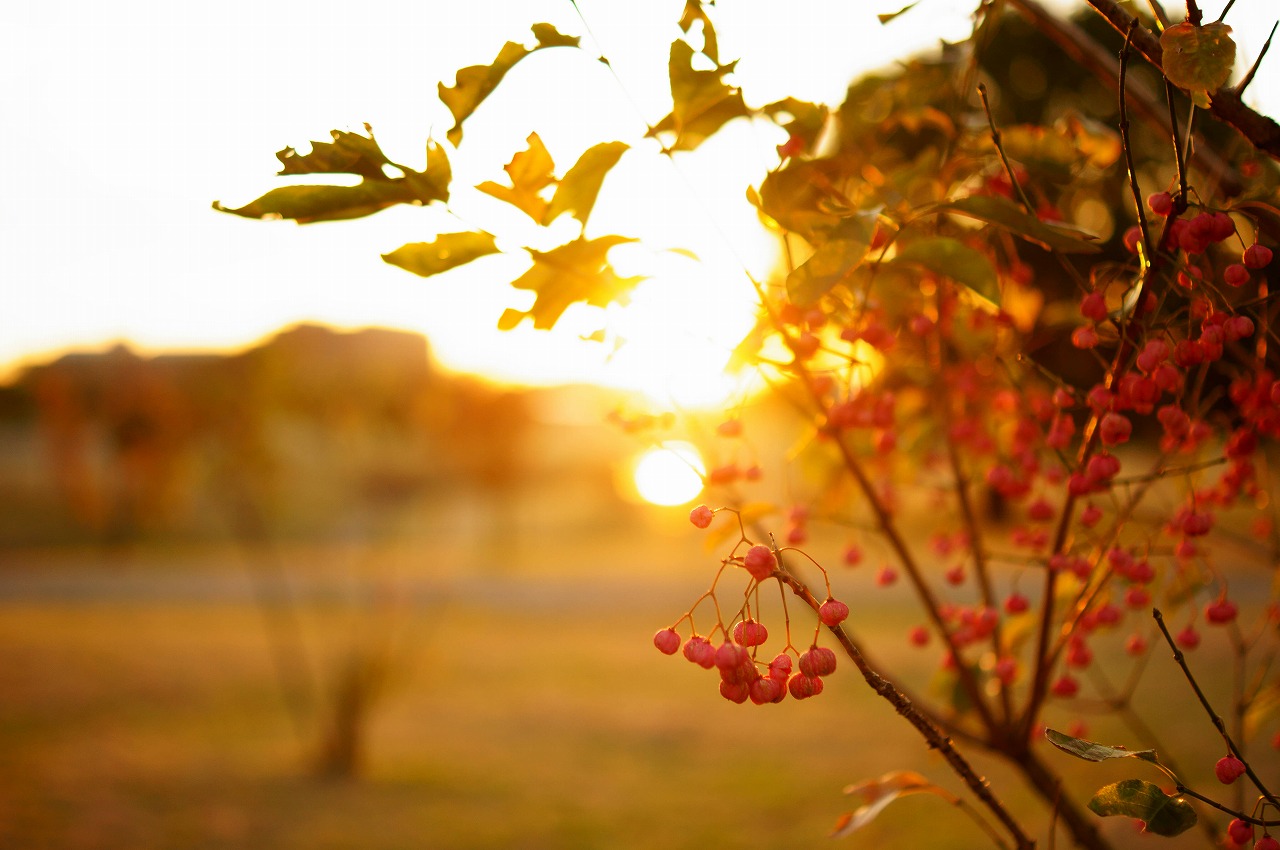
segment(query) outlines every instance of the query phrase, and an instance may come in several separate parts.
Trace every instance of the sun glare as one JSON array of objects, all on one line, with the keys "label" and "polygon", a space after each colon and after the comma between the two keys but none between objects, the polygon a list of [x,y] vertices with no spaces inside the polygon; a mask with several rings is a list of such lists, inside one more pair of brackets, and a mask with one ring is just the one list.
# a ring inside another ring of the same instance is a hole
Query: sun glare
[{"label": "sun glare", "polygon": [[633,475],[634,486],[641,499],[654,505],[671,506],[687,503],[697,497],[702,491],[705,468],[700,455],[695,447],[689,443],[672,441],[649,450],[638,457],[634,464]]}]

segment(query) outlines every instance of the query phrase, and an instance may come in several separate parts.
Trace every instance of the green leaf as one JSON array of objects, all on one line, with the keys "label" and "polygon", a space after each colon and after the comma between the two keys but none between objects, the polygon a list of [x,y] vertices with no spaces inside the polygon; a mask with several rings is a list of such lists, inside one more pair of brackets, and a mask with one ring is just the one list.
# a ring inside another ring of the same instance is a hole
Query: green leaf
[{"label": "green leaf", "polygon": [[629,147],[626,143],[614,141],[597,144],[586,151],[562,178],[542,218],[542,224],[548,224],[564,212],[569,212],[585,226],[595,203],[604,178]]},{"label": "green leaf", "polygon": [[852,274],[864,260],[868,252],[878,216],[878,211],[864,211],[844,219],[806,262],[792,272],[787,279],[788,296],[793,303],[803,306],[814,302]]},{"label": "green leaf", "polygon": [[996,273],[990,261],[985,255],[953,238],[945,237],[933,237],[902,247],[892,262],[917,266],[966,286],[994,303],[999,303]]},{"label": "green leaf", "polygon": [[607,257],[609,250],[618,245],[638,241],[633,238],[610,235],[591,240],[580,238],[546,252],[528,249],[535,263],[526,273],[512,283],[512,287],[536,292],[535,302],[529,311],[506,310],[499,322],[499,328],[506,330],[513,328],[526,318],[531,318],[536,329],[551,329],[570,305],[580,302],[599,307],[625,302],[630,291],[643,277],[620,278],[609,264]]},{"label": "green leaf", "polygon": [[1027,213],[1017,204],[1002,197],[982,195],[975,195],[936,205],[936,210],[959,214],[993,224],[1048,250],[1054,250],[1064,253],[1097,253],[1102,251],[1094,236],[1075,229],[1046,223]]},{"label": "green leaf", "polygon": [[548,204],[541,192],[555,182],[553,161],[537,133],[531,133],[527,139],[529,146],[527,150],[515,154],[512,159],[504,168],[513,184],[508,187],[488,180],[477,186],[478,190],[511,204],[527,214],[536,222],[542,223],[547,214]]},{"label": "green leaf", "polygon": [[736,62],[718,66],[713,70],[695,70],[692,64],[694,49],[682,40],[672,42],[669,63],[669,73],[674,109],[647,133],[648,138],[664,133],[674,133],[674,140],[666,146],[667,151],[692,150],[733,118],[750,116],[751,112],[745,105],[740,89],[723,82],[724,75],[732,72]]},{"label": "green leaf", "polygon": [[291,219],[300,224],[364,217],[396,204],[421,204],[448,200],[451,171],[443,150],[433,143],[428,142],[426,171],[419,172],[388,160],[376,142],[369,126],[365,125],[368,136],[342,131],[332,131],[333,142],[313,142],[310,154],[299,154],[289,146],[276,154],[283,166],[279,174],[285,176],[308,174],[355,174],[362,178],[356,186],[301,185],[278,188],[239,208],[228,208],[219,201],[212,203],[215,210],[250,218]]},{"label": "green leaf", "polygon": [[918,0],[915,1],[893,13],[883,13],[877,15],[879,21],[882,25],[888,23],[903,14],[909,11],[918,4]]},{"label": "green leaf", "polygon": [[531,48],[515,42],[507,42],[493,62],[488,65],[468,66],[457,71],[454,85],[450,87],[441,82],[438,87],[439,99],[450,109],[455,121],[454,126],[447,132],[447,138],[456,148],[462,139],[462,124],[498,86],[507,72],[521,60],[537,50],[553,47],[577,47],[579,38],[561,34],[551,24],[539,23],[532,27],[537,43]]},{"label": "green leaf", "polygon": [[679,26],[684,33],[688,34],[694,22],[701,21],[703,28],[703,46],[701,52],[718,65],[719,64],[718,43],[714,28],[704,9],[701,0],[686,0],[686,4],[679,22]]},{"label": "green leaf", "polygon": [[1073,737],[1052,729],[1045,729],[1045,737],[1054,746],[1076,757],[1087,761],[1096,762],[1119,758],[1136,758],[1147,761],[1158,763],[1155,751],[1151,749],[1138,751],[1129,750],[1123,747],[1109,746]]},{"label": "green leaf", "polygon": [[423,277],[428,277],[467,263],[479,257],[499,252],[493,236],[485,232],[458,232],[442,234],[431,242],[408,243],[390,253],[381,255],[384,261]]},{"label": "green leaf", "polygon": [[1215,92],[1229,81],[1235,60],[1236,46],[1230,36],[1231,28],[1221,22],[1198,26],[1184,22],[1165,28],[1160,38],[1163,53],[1162,64],[1165,77],[1175,85],[1187,90],[1195,97],[1196,93],[1205,93],[1202,99],[1208,104],[1208,93]]},{"label": "green leaf", "polygon": [[1154,784],[1136,779],[1129,779],[1106,786],[1098,791],[1088,804],[1089,809],[1101,816],[1121,816],[1145,821],[1148,832],[1168,837],[1178,835],[1196,824],[1197,818],[1195,811],[1187,802],[1179,797],[1170,797]]}]

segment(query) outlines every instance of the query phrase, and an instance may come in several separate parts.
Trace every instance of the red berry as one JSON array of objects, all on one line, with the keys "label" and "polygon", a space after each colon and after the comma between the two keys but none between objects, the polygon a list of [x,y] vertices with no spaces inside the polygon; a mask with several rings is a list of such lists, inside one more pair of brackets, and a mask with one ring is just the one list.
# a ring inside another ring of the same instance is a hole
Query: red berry
[{"label": "red berry", "polygon": [[1123,242],[1126,249],[1131,253],[1137,253],[1138,247],[1142,240],[1142,233],[1141,229],[1137,224],[1127,229],[1123,236]]},{"label": "red berry", "polygon": [[1110,446],[1120,444],[1128,441],[1132,431],[1132,425],[1128,418],[1121,414],[1112,412],[1105,415],[1102,419],[1100,425],[1100,438],[1104,444]]},{"label": "red berry", "polygon": [[1140,635],[1134,634],[1126,638],[1125,647],[1125,651],[1130,655],[1135,656],[1140,655],[1146,651],[1148,645],[1146,639]]},{"label": "red berry", "polygon": [[1266,246],[1255,244],[1245,249],[1242,256],[1242,261],[1244,265],[1250,269],[1261,269],[1270,264],[1272,257],[1272,250]]},{"label": "red berry", "polygon": [[777,559],[773,552],[765,545],[755,545],[749,549],[744,559],[744,568],[758,581],[762,581],[771,576],[777,567]]},{"label": "red berry", "polygon": [[1147,199],[1147,204],[1150,210],[1155,214],[1162,217],[1167,217],[1173,209],[1173,199],[1169,192],[1160,192],[1149,195]]},{"label": "red berry", "polygon": [[1280,842],[1268,834],[1265,834],[1254,843],[1254,850],[1280,850]]},{"label": "red berry", "polygon": [[803,152],[805,143],[803,136],[792,132],[785,143],[777,146],[777,152],[779,157],[784,159],[793,157]]},{"label": "red berry", "polygon": [[897,572],[890,566],[886,565],[879,570],[876,576],[876,584],[882,587],[888,587],[895,583],[897,579]]},{"label": "red berry", "polygon": [[1069,698],[1075,696],[1079,690],[1079,684],[1071,675],[1064,674],[1055,681],[1051,687],[1052,693],[1056,696],[1064,698]]},{"label": "red berry", "polygon": [[719,690],[722,696],[726,699],[739,704],[743,703],[748,699],[750,692],[750,685],[746,682],[730,682],[722,680],[719,685]]},{"label": "red berry", "polygon": [[1245,773],[1245,765],[1233,755],[1226,755],[1215,764],[1214,772],[1219,781],[1228,785],[1234,783],[1239,777]]},{"label": "red berry", "polygon": [[863,554],[860,548],[855,545],[851,545],[845,549],[843,556],[844,563],[848,566],[852,567],[857,565],[863,560]]},{"label": "red berry", "polygon": [[814,646],[800,655],[798,665],[802,673],[816,677],[828,675],[834,672],[836,668],[836,657],[834,651],[825,647]]},{"label": "red berry", "polygon": [[766,642],[768,638],[767,628],[762,624],[753,620],[744,620],[736,625],[733,630],[734,641],[745,647],[757,646]]},{"label": "red berry", "polygon": [[781,701],[780,697],[786,693],[785,684],[773,678],[762,677],[752,681],[749,685],[749,697],[754,704],[759,705]]},{"label": "red berry", "polygon": [[713,519],[714,513],[707,505],[699,505],[690,512],[689,518],[691,523],[696,527],[702,529],[707,528]]},{"label": "red berry", "polygon": [[769,664],[768,669],[768,673],[769,677],[785,681],[792,671],[792,660],[790,656],[784,652],[775,657]]},{"label": "red berry", "polygon": [[1243,286],[1249,282],[1250,276],[1248,268],[1242,264],[1231,264],[1224,269],[1223,276],[1224,282],[1231,287],[1239,287]]},{"label": "red berry", "polygon": [[1096,504],[1088,503],[1082,511],[1080,517],[1081,524],[1088,528],[1093,527],[1102,518],[1103,512]]},{"label": "red berry", "polygon": [[1175,642],[1183,648],[1188,650],[1195,649],[1200,644],[1200,637],[1198,632],[1193,625],[1188,625],[1175,636]]},{"label": "red berry", "polygon": [[823,682],[821,678],[803,673],[796,673],[788,679],[788,690],[795,699],[800,700],[815,696],[821,693],[823,689]]},{"label": "red berry", "polygon": [[1029,603],[1026,597],[1019,593],[1014,592],[1005,599],[1003,607],[1006,613],[1013,615],[1025,612],[1029,608]]},{"label": "red berry", "polygon": [[1242,315],[1236,315],[1226,320],[1223,326],[1224,334],[1227,340],[1232,342],[1251,337],[1255,329],[1254,323],[1249,317]]},{"label": "red berry", "polygon": [[1189,537],[1206,535],[1211,530],[1213,523],[1213,517],[1210,513],[1192,511],[1187,513],[1183,520],[1181,528],[1183,534]]},{"label": "red berry", "polygon": [[668,628],[657,632],[653,640],[655,647],[665,655],[674,655],[680,648],[681,640],[679,634],[673,629]]},{"label": "red berry", "polygon": [[744,678],[742,674],[747,666],[753,666],[748,650],[743,646],[726,641],[716,650],[714,657],[714,665],[719,669],[726,681],[735,681]]},{"label": "red berry", "polygon": [[923,626],[915,626],[908,632],[908,640],[913,646],[922,647],[926,645],[929,641],[929,632],[927,628]]},{"label": "red berry", "polygon": [[847,605],[840,601],[828,598],[819,608],[819,617],[824,625],[829,627],[833,627],[844,621],[849,616],[849,609]]},{"label": "red berry", "polygon": [[993,668],[993,672],[996,677],[1002,684],[1007,686],[1013,683],[1016,678],[1017,672],[1017,663],[1015,659],[1006,656],[999,659],[995,664]]},{"label": "red berry", "polygon": [[1240,845],[1245,844],[1252,840],[1253,834],[1253,828],[1251,824],[1239,818],[1235,818],[1230,823],[1228,827],[1228,834],[1232,841]]},{"label": "red berry", "polygon": [[1071,339],[1073,346],[1079,349],[1086,350],[1092,349],[1098,345],[1099,339],[1098,333],[1094,327],[1086,325],[1077,328],[1073,331]]},{"label": "red berry", "polygon": [[1083,316],[1095,322],[1104,321],[1108,315],[1105,298],[1102,292],[1094,291],[1083,296],[1080,306],[1080,311]]},{"label": "red berry", "polygon": [[1205,612],[1206,621],[1211,624],[1220,625],[1234,621],[1238,613],[1237,604],[1225,598],[1220,598],[1206,607]]},{"label": "red berry", "polygon": [[695,635],[689,638],[685,643],[683,649],[684,656],[690,661],[697,664],[705,669],[709,669],[715,665],[716,651],[707,638]]},{"label": "red berry", "polygon": [[736,419],[730,419],[719,424],[716,429],[717,434],[724,437],[736,437],[741,435],[742,431],[742,425],[740,420]]}]

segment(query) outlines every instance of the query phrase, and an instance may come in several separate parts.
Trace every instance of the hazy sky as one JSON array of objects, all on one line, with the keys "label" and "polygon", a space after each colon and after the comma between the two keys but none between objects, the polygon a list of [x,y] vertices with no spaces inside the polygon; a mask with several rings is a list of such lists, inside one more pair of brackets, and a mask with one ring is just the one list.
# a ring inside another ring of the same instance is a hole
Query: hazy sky
[{"label": "hazy sky", "polygon": [[[489,63],[505,40],[529,41],[529,24],[545,20],[574,35],[584,31],[568,0],[277,3],[243,0],[206,4],[69,2],[8,4],[0,12],[0,144],[7,170],[0,208],[0,368],[69,347],[97,347],[126,338],[148,349],[241,346],[300,319],[347,325],[383,324],[425,332],[443,361],[456,368],[542,381],[598,377],[604,352],[575,340],[601,321],[581,314],[567,333],[500,335],[493,327],[504,306],[526,307],[528,296],[505,285],[524,268],[518,259],[490,258],[441,278],[423,280],[381,263],[378,254],[467,225],[491,229],[508,246],[521,244],[520,223],[483,200],[457,196],[464,223],[433,209],[394,209],[362,221],[305,226],[243,220],[211,211],[214,198],[236,206],[279,184],[275,151],[369,122],[391,158],[421,167],[424,140],[453,123],[434,93],[462,65]],[[761,129],[739,128],[675,170],[656,156],[628,155],[607,184],[595,224],[646,238],[647,248],[629,260],[659,273],[661,279],[640,292],[634,351],[618,353],[617,370],[659,361],[674,376],[716,359],[748,319],[749,299],[741,265],[762,271],[769,260],[742,192],[769,167],[776,138]],[[501,177],[501,167],[536,129],[564,170],[589,142],[619,138],[643,149],[643,127],[669,111],[665,58],[684,0],[582,0],[580,6],[626,90],[586,54],[548,50],[518,67],[489,105],[468,122],[463,151],[452,159],[459,187]],[[742,56],[738,79],[753,105],[790,95],[835,103],[858,70],[884,65],[901,52],[965,35],[970,2],[927,0],[888,29],[878,26],[873,13],[896,9],[900,2],[721,0],[717,7],[723,57]],[[1260,0],[1240,0],[1230,15],[1248,57],[1264,38]],[[1254,82],[1253,91],[1274,96],[1280,85],[1280,56]],[[705,260],[700,266],[659,249],[691,247]]]}]

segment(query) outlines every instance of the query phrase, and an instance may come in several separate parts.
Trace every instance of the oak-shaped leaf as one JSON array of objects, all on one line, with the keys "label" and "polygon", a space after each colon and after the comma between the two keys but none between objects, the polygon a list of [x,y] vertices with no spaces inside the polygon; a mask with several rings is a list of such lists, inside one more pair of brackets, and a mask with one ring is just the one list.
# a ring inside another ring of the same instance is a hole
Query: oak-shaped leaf
[{"label": "oak-shaped leaf", "polygon": [[[801,139],[805,149],[811,149],[824,129],[827,121],[829,111],[828,106],[802,101],[792,96],[765,106],[762,111],[787,131],[791,137]],[[790,120],[785,120],[782,116],[788,116]]]},{"label": "oak-shaped leaf", "polygon": [[856,810],[841,816],[830,834],[831,838],[842,838],[865,826],[873,820],[890,804],[903,796],[919,793],[934,793],[954,804],[956,797],[919,774],[911,771],[894,771],[883,775],[877,779],[846,787],[843,793],[860,798],[861,804]]},{"label": "oak-shaped leaf", "polygon": [[910,265],[919,267],[968,287],[983,297],[995,303],[999,304],[999,294],[995,269],[989,259],[982,253],[951,237],[930,237],[901,247],[892,262],[898,265]]},{"label": "oak-shaped leaf", "polygon": [[841,282],[847,280],[862,263],[868,253],[878,217],[878,210],[860,212],[842,219],[829,236],[804,263],[789,274],[787,280],[788,297],[794,303],[801,306],[813,303]]},{"label": "oak-shaped leaf", "polygon": [[710,19],[703,8],[702,0],[686,0],[685,7],[678,23],[682,31],[687,35],[695,22],[701,22],[702,26],[703,44],[701,52],[713,62],[719,65],[718,41],[714,28]]},{"label": "oak-shaped leaf", "polygon": [[511,182],[511,186],[504,186],[492,181],[487,181],[476,186],[478,190],[511,204],[525,213],[536,222],[542,223],[548,209],[548,202],[543,195],[543,191],[555,182],[553,160],[537,133],[532,133],[527,137],[528,149],[515,153],[512,159],[504,168]]},{"label": "oak-shaped leaf", "polygon": [[1074,737],[1052,729],[1045,729],[1045,738],[1052,745],[1069,754],[1086,761],[1097,762],[1120,758],[1135,758],[1150,762],[1159,763],[1154,750],[1130,750],[1121,746],[1110,746]]},{"label": "oak-shaped leaf", "polygon": [[608,261],[608,251],[618,245],[638,241],[633,238],[616,235],[609,235],[590,240],[581,237],[546,252],[528,249],[534,265],[511,285],[516,288],[536,292],[535,302],[527,312],[508,308],[499,319],[499,329],[510,331],[526,318],[531,319],[536,329],[551,329],[567,308],[575,303],[582,302],[592,306],[604,307],[614,303],[625,303],[631,290],[644,278],[640,276],[624,278],[618,276]]},{"label": "oak-shaped leaf", "polygon": [[622,142],[615,141],[597,144],[585,151],[559,182],[554,194],[542,217],[542,224],[548,224],[564,212],[568,212],[585,227],[605,177],[630,146]]},{"label": "oak-shaped leaf", "polygon": [[1167,79],[1175,85],[1188,91],[1195,103],[1206,109],[1210,104],[1210,95],[1228,82],[1234,65],[1236,46],[1230,35],[1231,29],[1228,25],[1218,22],[1197,26],[1185,21],[1166,28],[1161,35],[1162,69]]},{"label": "oak-shaped leaf", "polygon": [[940,204],[935,209],[988,222],[1048,250],[1054,250],[1064,253],[1098,253],[1102,248],[1094,236],[1067,226],[1046,223],[1024,211],[1020,206],[1005,198],[991,195],[975,195]]},{"label": "oak-shaped leaf", "polygon": [[650,137],[657,137],[661,134],[674,134],[672,141],[665,145],[667,151],[691,151],[732,119],[752,115],[745,104],[740,89],[725,82],[724,77],[733,71],[736,62],[722,65],[717,63],[714,69],[698,70],[693,67],[694,49],[683,40],[672,42],[669,61],[669,73],[673,105],[673,110],[646,134]]},{"label": "oak-shaped leaf", "polygon": [[1193,808],[1182,797],[1170,797],[1154,784],[1139,779],[1127,779],[1106,786],[1098,790],[1088,804],[1089,809],[1100,816],[1119,816],[1141,820],[1146,824],[1146,831],[1158,835],[1169,837],[1180,834],[1195,825],[1197,817]]},{"label": "oak-shaped leaf", "polygon": [[312,174],[354,174],[362,179],[354,186],[316,185],[296,185],[274,189],[242,207],[230,208],[215,200],[213,209],[249,218],[266,219],[291,219],[300,224],[364,217],[396,204],[418,205],[448,200],[451,171],[443,150],[433,143],[428,144],[426,170],[418,171],[390,161],[380,149],[369,126],[365,125],[368,136],[342,131],[332,131],[333,142],[313,142],[311,153],[300,154],[290,146],[278,152],[277,157],[282,164],[281,176]]},{"label": "oak-shaped leaf", "polygon": [[438,86],[438,97],[450,109],[455,121],[454,125],[447,133],[447,138],[455,147],[460,144],[462,137],[462,124],[498,86],[507,72],[525,57],[538,50],[553,47],[578,47],[579,38],[560,34],[552,24],[540,23],[531,27],[537,42],[531,48],[516,42],[507,42],[490,65],[475,65],[459,69],[456,73],[454,86],[446,86],[442,81]]},{"label": "oak-shaped leaf", "polygon": [[442,234],[430,242],[407,243],[391,253],[381,255],[384,261],[423,277],[428,277],[467,263],[479,257],[499,252],[493,236],[485,232],[464,231]]}]

